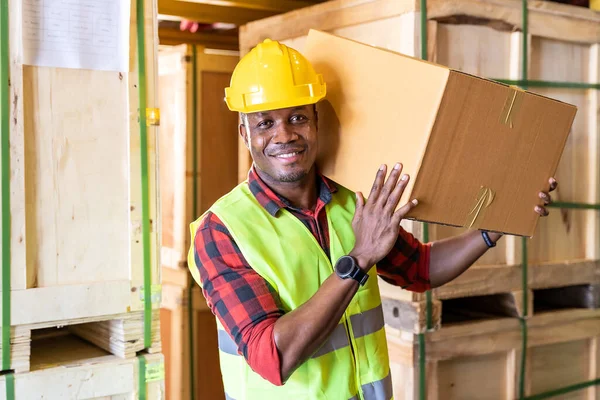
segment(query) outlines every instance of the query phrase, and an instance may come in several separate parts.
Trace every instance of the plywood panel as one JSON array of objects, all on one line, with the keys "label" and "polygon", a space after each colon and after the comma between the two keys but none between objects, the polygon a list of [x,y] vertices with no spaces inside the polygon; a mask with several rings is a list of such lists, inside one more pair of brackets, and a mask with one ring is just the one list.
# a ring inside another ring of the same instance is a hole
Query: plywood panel
[{"label": "plywood panel", "polygon": [[510,76],[511,32],[497,30],[487,26],[461,25],[438,23],[436,38],[429,38],[436,41],[437,63],[468,73],[488,78],[506,78]]},{"label": "plywood panel", "polygon": [[[223,99],[225,87],[229,86],[230,76],[239,58],[231,55],[213,54],[199,46],[162,47],[160,55],[161,103],[163,128],[159,144],[161,155],[161,166],[160,171],[162,210],[162,264],[176,269],[185,264],[190,242],[189,224],[201,215],[213,202],[237,185],[238,123],[237,113],[229,111]],[[196,70],[193,71],[194,49],[196,56]],[[196,177],[197,193],[193,192]],[[197,103],[194,110],[194,95]],[[194,132],[194,118],[197,118]],[[192,146],[196,140],[196,149]]]},{"label": "plywood panel", "polygon": [[237,114],[229,110],[223,100],[225,86],[229,86],[231,74],[226,72],[203,71],[201,75],[202,83],[202,91],[200,95],[202,99],[201,121],[200,160],[200,179],[201,183],[199,197],[200,201],[197,213],[202,213],[223,195],[235,187],[237,183],[237,149],[239,139],[238,130],[238,118]]},{"label": "plywood panel", "polygon": [[26,189],[28,206],[26,218],[28,267],[33,271],[28,274],[28,287],[43,287],[72,283],[127,279],[129,275],[125,260],[129,258],[128,239],[129,235],[128,212],[129,199],[128,186],[128,109],[127,84],[122,75],[114,72],[27,67],[24,71]]},{"label": "plywood panel", "polygon": [[439,399],[450,400],[466,400],[470,399],[477,400],[494,400],[507,398],[506,391],[506,373],[507,353],[496,353],[487,355],[464,357],[438,362],[437,373],[438,373],[437,382],[437,395]]},{"label": "plywood panel", "polygon": [[[537,394],[552,390],[587,381],[589,374],[590,358],[592,357],[590,345],[590,339],[530,348],[529,354],[531,366],[528,372],[530,376],[530,394]],[[568,394],[563,395],[562,399],[587,399],[587,390],[582,390]]]},{"label": "plywood panel", "polygon": [[[556,200],[571,202],[595,202],[598,183],[592,180],[592,170],[597,164],[595,147],[597,131],[589,123],[589,116],[593,111],[589,106],[587,91],[576,89],[557,89],[531,88],[534,92],[574,104],[579,108],[557,171],[559,186],[553,196]],[[552,209],[549,218],[541,220],[535,236],[530,242],[529,253],[530,261],[535,263],[548,261],[553,262],[567,260],[573,261],[585,259],[588,245],[586,239],[588,232],[595,229],[597,211]],[[590,45],[572,43],[533,37],[531,44],[531,57],[530,78],[538,80],[581,82],[587,81],[590,62]]]}]

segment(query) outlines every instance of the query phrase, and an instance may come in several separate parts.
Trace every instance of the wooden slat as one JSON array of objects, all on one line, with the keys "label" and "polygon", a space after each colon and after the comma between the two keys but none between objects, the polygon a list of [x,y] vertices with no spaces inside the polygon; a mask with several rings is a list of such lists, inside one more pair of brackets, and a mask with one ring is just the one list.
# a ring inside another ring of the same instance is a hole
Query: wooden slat
[{"label": "wooden slat", "polygon": [[600,262],[596,261],[583,261],[585,262],[567,263],[560,263],[554,264],[550,263],[530,266],[529,273],[529,287],[533,289],[541,289],[546,288],[579,285],[589,283],[600,283]]},{"label": "wooden slat", "polygon": [[[413,302],[401,301],[382,297],[383,311],[386,325],[396,329],[408,332],[421,333],[427,331],[426,302]],[[434,300],[431,307],[431,330],[440,329],[442,306],[440,301]]]},{"label": "wooden slat", "polygon": [[[138,359],[123,360],[113,356],[97,356],[96,350],[81,342],[67,339],[62,341],[50,341],[46,347],[40,349],[47,356],[41,360],[47,368],[40,369],[35,372],[15,375],[15,397],[27,399],[39,398],[41,392],[46,397],[55,399],[86,398],[120,400],[135,398],[139,395],[139,363]],[[164,399],[164,379],[147,383],[147,398],[159,400]],[[151,366],[163,363],[163,355],[145,355],[146,365]],[[77,359],[88,354],[92,357],[66,364],[57,366],[51,360],[68,358]],[[6,376],[0,376],[0,393],[6,393]]]},{"label": "wooden slat", "polygon": [[[131,293],[130,280],[122,281],[113,281],[88,284],[70,285],[14,291],[12,293],[11,312],[12,316],[11,325],[22,325],[56,321],[57,322],[73,319],[125,313],[129,304]],[[138,297],[137,303],[142,303],[139,299],[139,293],[135,293]]]},{"label": "wooden slat", "polygon": [[314,6],[279,15],[262,20],[249,23],[244,26],[240,27],[240,47],[242,54],[246,53],[249,49],[268,37],[274,40],[283,40],[307,35],[309,29],[330,30],[392,17],[415,10],[415,5],[412,1],[380,0],[364,0],[360,1],[350,0],[333,0]]},{"label": "wooden slat", "polygon": [[237,51],[239,47],[238,35],[215,34],[183,32],[177,29],[159,27],[159,41],[161,45],[193,44],[203,46],[207,48]]},{"label": "wooden slat", "polygon": [[260,9],[256,9],[237,7],[225,7],[217,5],[199,2],[180,0],[158,0],[158,13],[188,19],[202,23],[212,23],[216,22],[231,23],[239,25],[276,14],[276,11]]},{"label": "wooden slat", "polygon": [[11,255],[10,259],[11,267],[11,289],[16,290],[26,289],[30,271],[27,267],[27,244],[28,238],[26,234],[27,212],[27,200],[29,196],[26,192],[25,166],[26,138],[24,126],[23,74],[22,53],[22,2],[18,0],[9,0],[9,67],[10,79],[9,96],[11,121],[9,126],[10,140],[10,214]]},{"label": "wooden slat", "polygon": [[306,7],[325,0],[314,0],[310,1],[302,0],[186,0],[199,4],[206,4],[221,5],[225,7],[230,7],[252,9],[267,10],[277,12],[287,12],[296,9]]}]

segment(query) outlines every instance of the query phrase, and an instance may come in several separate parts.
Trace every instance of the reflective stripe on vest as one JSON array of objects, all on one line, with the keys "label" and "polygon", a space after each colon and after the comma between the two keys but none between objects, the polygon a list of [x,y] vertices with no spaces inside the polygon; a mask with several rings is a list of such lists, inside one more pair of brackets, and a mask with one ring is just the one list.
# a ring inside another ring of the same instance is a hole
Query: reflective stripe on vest
[{"label": "reflective stripe on vest", "polygon": [[[392,385],[391,374],[388,374],[388,376],[378,381],[366,384],[361,387],[364,400],[388,400],[392,398]],[[359,400],[358,396],[354,396],[348,400]]]},{"label": "reflective stripe on vest", "polygon": [[[279,400],[286,398],[301,400],[326,399],[388,400],[392,398],[390,372],[381,301],[375,268],[371,268],[367,283],[357,291],[337,326],[323,345],[291,375],[283,386],[274,386],[251,369],[244,358],[238,354],[237,346],[217,319],[221,369],[225,392],[230,400]],[[330,238],[330,260],[306,226],[284,208],[273,217],[256,200],[245,181],[214,204],[210,209],[225,225],[247,262],[277,293],[279,302],[284,312],[290,312],[308,301],[333,272],[332,262],[351,251],[354,245],[352,222],[355,205],[355,194],[340,186],[326,207]],[[195,262],[193,247],[195,233],[203,217],[189,225],[192,236],[188,265],[196,281],[202,286]]]},{"label": "reflective stripe on vest", "polygon": [[[384,327],[384,323],[382,305],[363,313],[350,316],[354,334],[356,338],[364,336],[378,331]],[[325,343],[313,354],[312,358],[316,358],[349,345],[348,337],[346,331],[345,325],[339,323]],[[231,355],[238,355],[237,346],[230,336],[224,330],[218,329],[218,337],[219,349],[224,352]]]}]

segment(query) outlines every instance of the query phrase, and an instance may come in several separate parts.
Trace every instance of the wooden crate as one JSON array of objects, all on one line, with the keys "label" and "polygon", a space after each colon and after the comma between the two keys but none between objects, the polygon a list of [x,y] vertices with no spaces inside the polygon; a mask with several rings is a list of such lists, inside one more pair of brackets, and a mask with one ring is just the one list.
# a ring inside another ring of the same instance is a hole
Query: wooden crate
[{"label": "wooden crate", "polygon": [[[191,277],[187,271],[172,269],[164,266],[164,276],[163,293],[161,309],[161,324],[162,346],[165,362],[166,400],[186,400],[191,399],[192,386],[190,380],[192,369],[190,363],[193,362],[195,399],[221,399],[225,397],[219,363],[217,332],[215,317],[209,309],[204,298],[195,282],[191,282]],[[190,326],[189,287],[192,283],[192,316],[194,356],[190,359]]]},{"label": "wooden crate", "polygon": [[[238,60],[238,55],[212,51],[201,46],[181,45],[177,46],[161,46],[159,53],[159,99],[161,110],[161,133],[158,144],[160,149],[161,220],[162,225],[161,260],[163,266],[174,268],[187,268],[187,254],[190,244],[189,224],[198,217],[220,197],[237,185],[237,167],[238,119],[237,114],[229,111],[224,101],[224,88],[229,85],[230,76]],[[196,192],[194,193],[194,172],[197,180]],[[193,64],[194,50],[196,55],[196,72]],[[194,132],[194,116],[196,120],[196,131]],[[194,110],[194,97],[197,101]],[[194,201],[196,212],[194,216]]]},{"label": "wooden crate", "polygon": [[[9,11],[10,39],[10,127],[11,309],[12,341],[18,341],[17,332],[29,332],[42,326],[62,326],[123,317],[138,318],[143,309],[143,259],[140,128],[138,118],[138,79],[135,2],[131,2],[130,56],[128,70],[124,73],[105,71],[28,66],[22,64],[21,44],[22,2],[11,1]],[[156,127],[148,128],[148,168],[150,232],[150,264],[154,293],[159,281],[158,257]],[[156,12],[155,0],[146,0],[144,22],[146,39],[147,105],[155,108]],[[12,346],[12,362],[22,359],[22,355],[14,353],[21,347]],[[158,310],[158,301],[152,307]]]},{"label": "wooden crate", "polygon": [[[522,38],[521,1],[465,0],[429,0],[428,5],[428,59],[459,70],[493,79],[519,79],[522,60]],[[240,28],[240,44],[242,55],[265,38],[282,41],[302,52],[309,28],[317,29],[416,57],[420,56],[420,10],[418,1],[370,0],[357,2],[348,0],[333,0],[325,3],[250,23]],[[600,82],[600,15],[588,9],[542,1],[530,0],[528,48],[529,78],[535,80],[582,82]],[[529,287],[538,288],[598,282],[600,213],[589,210],[555,210],[541,222],[534,237],[529,241]],[[598,152],[600,91],[596,90],[530,88],[535,92],[577,105],[578,113],[557,172],[559,187],[553,196],[557,200],[571,202],[598,203],[600,199],[597,180],[600,161]],[[521,239],[507,235],[468,271],[455,281],[433,292],[438,299],[521,291]],[[460,234],[465,230],[438,225],[430,225],[430,241]],[[240,145],[239,181],[243,179],[251,162],[248,151]],[[387,292],[400,299],[423,301],[423,295],[404,292],[388,287]],[[421,238],[422,223],[402,221],[405,228]]]},{"label": "wooden crate", "polygon": [[[496,320],[460,323],[444,326],[441,330],[426,335],[426,391],[428,400],[511,399],[519,398],[518,394],[520,377],[522,346],[522,332],[518,319],[498,319]],[[600,338],[600,310],[564,310],[538,314],[529,319],[525,375],[525,396],[533,395],[600,378],[600,351],[598,345]],[[412,334],[388,328],[387,334],[395,399],[419,399],[419,351],[417,338]],[[600,390],[596,387],[591,387],[557,397],[557,399],[600,399]]]},{"label": "wooden crate", "polygon": [[[140,389],[139,380],[140,367],[138,358],[123,360],[101,351],[74,337],[47,338],[43,346],[48,350],[43,357],[38,358],[32,372],[14,375],[15,398],[20,399],[85,399],[108,400],[127,400],[139,398]],[[164,380],[164,362],[161,354],[146,355],[146,399],[159,400],[165,399]],[[0,381],[0,399],[6,400],[6,376],[1,376]]]}]

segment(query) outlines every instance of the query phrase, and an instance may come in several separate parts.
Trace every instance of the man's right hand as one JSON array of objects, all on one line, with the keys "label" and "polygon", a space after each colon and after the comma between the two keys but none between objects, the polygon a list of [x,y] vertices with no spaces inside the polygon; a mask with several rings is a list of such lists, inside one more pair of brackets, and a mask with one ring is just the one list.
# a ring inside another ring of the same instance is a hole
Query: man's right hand
[{"label": "man's right hand", "polygon": [[352,225],[356,240],[355,245],[350,254],[356,258],[361,268],[367,272],[375,264],[385,257],[391,250],[397,239],[402,218],[413,208],[417,205],[417,200],[415,199],[396,210],[409,179],[408,175],[401,175],[402,165],[398,163],[391,172],[386,182],[387,165],[382,165],[378,171],[366,204],[361,192],[356,192],[357,200],[355,213]]}]

